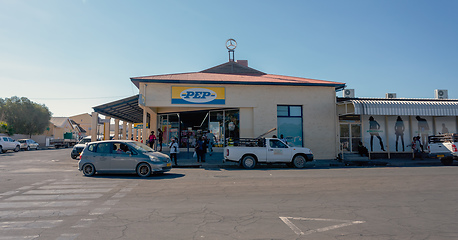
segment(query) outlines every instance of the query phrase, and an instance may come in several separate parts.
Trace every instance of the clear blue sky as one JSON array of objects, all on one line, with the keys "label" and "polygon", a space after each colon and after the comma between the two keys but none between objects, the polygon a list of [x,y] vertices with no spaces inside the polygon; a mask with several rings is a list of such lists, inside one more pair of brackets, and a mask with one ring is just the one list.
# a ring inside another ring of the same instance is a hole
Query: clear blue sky
[{"label": "clear blue sky", "polygon": [[232,37],[239,43],[235,53],[236,60],[249,60],[249,66],[267,73],[343,82],[350,88],[355,89],[356,97],[384,97],[387,92],[396,92],[398,97],[413,98],[434,98],[434,89],[449,89],[449,98],[458,98],[458,0],[379,0],[355,0],[239,1],[131,1],[109,0],[41,0],[37,1],[9,0],[0,0],[0,98],[8,98],[12,96],[26,97],[49,108],[54,116],[68,116],[92,112],[92,107],[137,94],[139,90],[130,82],[130,77],[198,71],[224,63],[229,59],[224,41]]}]

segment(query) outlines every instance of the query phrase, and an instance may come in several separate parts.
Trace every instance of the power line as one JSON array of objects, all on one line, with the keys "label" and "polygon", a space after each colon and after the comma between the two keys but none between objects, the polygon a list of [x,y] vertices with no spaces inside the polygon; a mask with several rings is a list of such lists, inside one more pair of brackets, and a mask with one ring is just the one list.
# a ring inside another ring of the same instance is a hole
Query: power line
[{"label": "power line", "polygon": [[71,98],[40,98],[30,97],[30,99],[41,100],[78,100],[95,99],[100,99],[117,98],[121,98],[130,97],[128,96],[110,96],[106,97],[89,97]]}]

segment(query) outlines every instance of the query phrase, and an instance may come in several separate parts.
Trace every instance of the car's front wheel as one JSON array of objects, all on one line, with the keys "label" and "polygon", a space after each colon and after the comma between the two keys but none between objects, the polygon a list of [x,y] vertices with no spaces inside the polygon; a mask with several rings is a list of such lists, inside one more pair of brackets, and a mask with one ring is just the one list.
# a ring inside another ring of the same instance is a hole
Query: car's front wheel
[{"label": "car's front wheel", "polygon": [[293,164],[295,168],[304,168],[306,164],[306,159],[305,157],[301,155],[296,155],[298,156],[295,156],[293,160]]},{"label": "car's front wheel", "polygon": [[84,164],[82,168],[82,171],[85,176],[92,176],[94,175],[96,171],[94,166],[92,164],[88,163],[86,164]]},{"label": "car's front wheel", "polygon": [[20,150],[20,146],[16,146],[14,150],[16,152],[18,152]]},{"label": "car's front wheel", "polygon": [[30,151],[30,146],[27,146],[27,151]]},{"label": "car's front wheel", "polygon": [[148,177],[151,173],[151,168],[149,164],[145,163],[142,163],[137,166],[137,171],[136,169],[138,176],[143,177]]}]

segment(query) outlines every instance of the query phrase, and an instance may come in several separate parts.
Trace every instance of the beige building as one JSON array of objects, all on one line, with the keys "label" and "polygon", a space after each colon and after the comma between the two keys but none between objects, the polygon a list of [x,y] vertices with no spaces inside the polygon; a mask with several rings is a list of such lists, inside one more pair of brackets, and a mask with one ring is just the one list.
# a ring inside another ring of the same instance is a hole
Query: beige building
[{"label": "beige building", "polygon": [[316,159],[335,159],[339,151],[338,124],[338,118],[336,114],[336,91],[345,88],[344,83],[268,74],[249,67],[247,61],[229,62],[198,72],[149,76],[130,78],[139,90],[139,95],[93,108],[96,112],[109,117],[127,122],[129,127],[134,123],[141,123],[140,134],[133,129],[131,138],[138,139],[137,135],[146,140],[150,131],[161,129],[164,133],[164,143],[169,142],[171,138],[178,137],[181,147],[185,147],[199,137],[210,132],[214,135],[216,145],[222,146],[236,142],[238,138],[251,138],[256,137],[275,128],[268,136],[276,135],[284,137],[290,145],[307,147],[312,150]]},{"label": "beige building", "polygon": [[67,133],[77,134],[74,130],[74,128],[69,118],[65,117],[52,117],[50,120],[50,124],[48,128],[45,130],[44,135],[55,139],[64,139],[64,134]]}]

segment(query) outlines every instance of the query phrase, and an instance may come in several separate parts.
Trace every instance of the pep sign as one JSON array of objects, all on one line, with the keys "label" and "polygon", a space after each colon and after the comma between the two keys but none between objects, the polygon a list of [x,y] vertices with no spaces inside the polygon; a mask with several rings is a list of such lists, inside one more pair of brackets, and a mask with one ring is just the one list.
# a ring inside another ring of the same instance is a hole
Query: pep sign
[{"label": "pep sign", "polygon": [[225,87],[172,87],[172,104],[225,104]]}]

